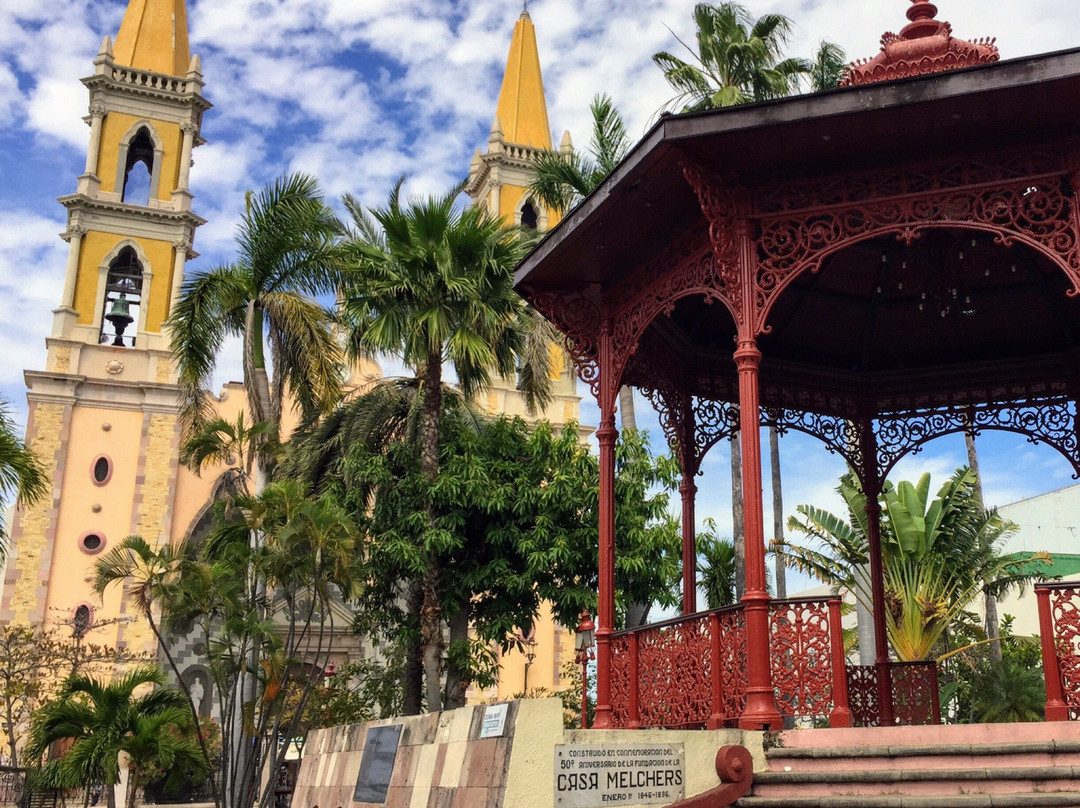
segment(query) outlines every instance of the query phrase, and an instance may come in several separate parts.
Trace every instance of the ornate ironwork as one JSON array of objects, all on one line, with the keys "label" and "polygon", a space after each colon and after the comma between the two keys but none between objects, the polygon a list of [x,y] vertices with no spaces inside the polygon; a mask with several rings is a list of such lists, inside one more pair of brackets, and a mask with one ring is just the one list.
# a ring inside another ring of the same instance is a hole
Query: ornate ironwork
[{"label": "ornate ironwork", "polygon": [[580,380],[589,387],[594,397],[598,399],[600,394],[599,339],[601,320],[600,306],[584,293],[571,291],[559,292],[528,290],[528,296],[534,307],[552,322],[563,334],[565,348]]},{"label": "ornate ironwork", "polygon": [[[710,304],[720,301],[734,314],[733,303],[724,291],[721,271],[714,259],[714,253],[707,242],[697,244],[689,240],[678,243],[655,263],[665,265],[668,271],[661,274],[649,268],[644,274],[648,276],[657,275],[657,280],[631,298],[616,311],[613,335],[613,347],[620,378],[632,354],[637,351],[641,337],[648,325],[660,316],[670,316],[678,299],[698,295]],[[624,299],[612,293],[612,300]]]},{"label": "ornate ironwork", "polygon": [[610,688],[613,723],[615,727],[628,727],[630,722],[630,690],[631,678],[630,637],[625,634],[615,634],[610,639]]},{"label": "ornate ironwork", "polygon": [[[890,664],[894,713],[896,724],[910,726],[941,723],[938,693],[937,664],[932,661]],[[879,726],[880,709],[876,668],[872,665],[847,665],[848,693],[853,725],[859,727]]]},{"label": "ornate ironwork", "polygon": [[638,637],[640,722],[643,727],[703,727],[711,714],[711,644],[708,621],[695,617],[688,618],[656,628],[647,627],[637,632]]},{"label": "ornate ironwork", "polygon": [[[774,301],[794,278],[806,272],[819,272],[825,258],[847,246],[876,236],[891,235],[910,245],[929,228],[962,228],[990,232],[1003,247],[1022,242],[1046,255],[1066,273],[1072,284],[1071,295],[1080,293],[1080,246],[1072,222],[1073,204],[1068,167],[1060,157],[1053,164],[1009,180],[1002,179],[1002,172],[991,167],[989,178],[980,183],[963,182],[963,178],[978,175],[985,164],[961,162],[941,163],[823,182],[817,189],[797,184],[794,189],[767,191],[756,201],[759,227],[753,334],[766,332],[765,320]],[[794,194],[804,207],[793,209],[791,202]],[[766,212],[772,207],[780,207],[779,213]]]},{"label": "ornate ironwork", "polygon": [[714,707],[715,714],[723,718],[725,724],[735,725],[739,716],[743,713],[746,703],[747,632],[746,628],[745,611],[741,607],[717,611],[717,624],[719,632],[719,672],[720,682],[718,703]]},{"label": "ornate ironwork", "polygon": [[[1080,477],[1080,424],[1077,403],[1067,396],[1041,397],[992,404],[958,405],[895,412],[873,420],[878,449],[874,467],[880,480],[884,480],[902,457],[919,452],[927,442],[947,434],[969,431],[976,435],[986,430],[1005,431],[1023,435],[1031,444],[1043,443],[1057,450],[1074,468],[1074,478]],[[864,469],[857,424],[841,417],[797,409],[766,407],[762,411],[762,424],[776,427],[781,434],[793,429],[820,439],[829,451],[840,455],[857,471]]]},{"label": "ornate ironwork", "polygon": [[924,662],[891,663],[891,671],[894,714],[898,724],[908,726],[928,725],[941,723],[938,689],[937,665],[933,660]]},{"label": "ornate ironwork", "polygon": [[953,37],[951,25],[947,22],[934,20],[938,9],[928,0],[913,0],[913,5],[908,8],[907,17],[911,22],[898,34],[886,32],[881,39],[881,52],[871,59],[858,60],[845,68],[840,86],[860,85],[934,73],[995,62],[1000,58],[994,38],[984,38],[968,41]]},{"label": "ornate ironwork", "polygon": [[1030,443],[1043,443],[1055,449],[1067,459],[1074,469],[1074,477],[1080,477],[1080,455],[1077,436],[1078,424],[1076,402],[1064,397],[1037,398],[972,407],[956,407],[914,411],[874,419],[878,444],[877,468],[881,480],[885,479],[900,458],[907,454],[919,452],[925,443],[942,435],[970,430],[976,435],[985,430],[1006,431],[1024,435]]},{"label": "ornate ironwork", "polygon": [[1068,708],[1070,718],[1075,721],[1080,715],[1080,582],[1068,582],[1063,584],[1043,585],[1049,590],[1050,614],[1052,625],[1053,644],[1061,683],[1061,698]]},{"label": "ornate ironwork", "polygon": [[862,469],[862,455],[855,426],[850,420],[835,416],[794,409],[766,407],[762,409],[761,425],[774,427],[781,436],[791,430],[796,430],[820,439],[831,453],[840,454],[853,469]]},{"label": "ornate ironwork", "polygon": [[830,622],[827,598],[818,600],[780,601],[770,604],[770,636],[772,679],[776,694],[777,705],[782,714],[804,716],[827,717],[833,708]]},{"label": "ornate ironwork", "polygon": [[849,703],[852,717],[852,725],[856,727],[873,727],[879,725],[880,707],[876,668],[872,665],[846,665]]},{"label": "ornate ironwork", "polygon": [[[684,394],[674,382],[664,381],[656,389],[640,388],[642,393],[650,402],[658,414],[660,424],[672,450],[680,460],[683,471],[690,476],[696,475],[706,454],[716,443],[737,433],[739,428],[739,408],[737,404],[711,400]],[[686,440],[691,433],[692,439]]]}]

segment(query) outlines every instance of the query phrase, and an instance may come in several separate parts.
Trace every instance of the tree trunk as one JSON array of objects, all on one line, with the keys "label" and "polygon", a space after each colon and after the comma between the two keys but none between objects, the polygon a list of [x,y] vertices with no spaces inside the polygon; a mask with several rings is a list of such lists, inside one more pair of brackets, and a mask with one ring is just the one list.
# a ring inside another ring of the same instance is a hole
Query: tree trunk
[{"label": "tree trunk", "polygon": [[[629,386],[623,386],[619,388],[618,399],[618,410],[620,417],[621,430],[624,432],[629,429],[637,430],[635,403],[634,402],[633,388]],[[626,628],[632,628],[644,625],[648,618],[651,604],[641,603],[632,603],[627,605],[626,622]]]},{"label": "tree trunk", "polygon": [[733,540],[735,554],[736,592],[736,600],[740,602],[746,590],[745,547],[743,503],[742,484],[741,451],[739,440],[739,433],[735,431],[730,438],[731,456]]},{"label": "tree trunk", "polygon": [[[441,606],[439,598],[441,570],[440,560],[434,552],[429,552],[423,580],[423,604],[421,612],[421,633],[428,712],[442,710],[442,683],[443,639]],[[441,354],[433,353],[428,356],[423,376],[423,414],[421,442],[421,467],[430,483],[434,483],[439,473],[438,442],[442,399],[441,380]],[[429,500],[427,504],[429,526],[434,527],[435,515]]]},{"label": "tree trunk", "polygon": [[[421,714],[423,702],[423,647],[418,634],[410,633],[410,639],[406,642],[405,677],[403,692],[403,714],[408,715]],[[413,581],[408,584],[407,601],[407,611],[410,618],[418,627],[423,604],[423,587],[419,581]]]},{"label": "tree trunk", "polygon": [[[447,666],[445,699],[444,704],[444,709],[453,709],[465,706],[466,694],[466,689],[468,685],[467,672],[450,660]],[[448,621],[449,635],[449,641],[452,646],[461,643],[469,643],[469,609],[463,606],[450,616]]]},{"label": "tree trunk", "polygon": [[[769,427],[769,436],[771,480],[773,503],[774,538],[778,544],[783,540],[784,532],[784,520],[778,432],[775,427]],[[778,546],[775,552],[775,594],[778,599],[783,599],[787,597],[786,581],[786,565],[782,549]]]},{"label": "tree trunk", "polygon": [[[982,512],[985,507],[974,436],[969,431],[965,431],[964,436],[968,465],[975,474],[976,478],[973,492],[976,506]],[[1000,629],[997,608],[997,597],[990,593],[985,591],[983,593],[985,620],[984,628],[988,639],[999,639]],[[988,643],[989,655],[992,664],[999,664],[1003,659],[1000,641]]]},{"label": "tree trunk", "polygon": [[629,386],[622,386],[619,391],[618,398],[618,408],[620,415],[621,428],[624,430],[629,429],[637,429],[635,404],[634,403],[633,388]]}]

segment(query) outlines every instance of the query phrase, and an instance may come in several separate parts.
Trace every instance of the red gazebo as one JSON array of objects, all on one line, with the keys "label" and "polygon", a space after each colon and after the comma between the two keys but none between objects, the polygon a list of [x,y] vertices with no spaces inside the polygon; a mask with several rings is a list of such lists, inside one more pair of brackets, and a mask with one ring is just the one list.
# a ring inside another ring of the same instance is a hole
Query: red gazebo
[{"label": "red gazebo", "polygon": [[[850,67],[843,89],[768,103],[662,118],[606,181],[545,238],[517,270],[517,287],[562,330],[579,376],[599,402],[600,491],[597,727],[728,725],[780,728],[782,715],[828,717],[833,724],[893,723],[901,710],[929,709],[931,681],[889,661],[885,630],[877,492],[898,459],[935,437],[958,431],[1009,430],[1054,447],[1080,472],[1077,407],[1080,384],[1080,138],[1080,49],[999,63],[992,41],[959,41],[926,0],[912,0],[906,29],[884,37],[878,57]],[[760,433],[762,424],[813,434],[848,461],[867,492],[877,658],[872,670],[846,669],[840,640],[838,600],[771,601],[766,591]],[[641,388],[655,404],[683,471],[684,617],[663,624],[614,633],[614,458],[616,393],[622,383]],[[694,478],[709,447],[738,431],[742,448],[747,594],[735,608],[702,613],[695,606]],[[1070,640],[1050,643],[1049,653],[1068,656]]]}]

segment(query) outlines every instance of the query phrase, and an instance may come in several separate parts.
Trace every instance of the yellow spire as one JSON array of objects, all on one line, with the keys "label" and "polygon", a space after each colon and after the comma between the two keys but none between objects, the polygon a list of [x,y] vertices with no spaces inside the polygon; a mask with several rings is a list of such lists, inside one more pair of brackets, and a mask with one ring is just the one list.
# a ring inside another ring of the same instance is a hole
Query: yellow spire
[{"label": "yellow spire", "polygon": [[551,150],[552,144],[535,30],[528,12],[524,10],[515,26],[495,118],[500,122],[505,142]]},{"label": "yellow spire", "polygon": [[115,62],[119,64],[174,76],[184,76],[188,72],[190,58],[185,0],[129,0],[128,8],[117,36],[114,51]]}]

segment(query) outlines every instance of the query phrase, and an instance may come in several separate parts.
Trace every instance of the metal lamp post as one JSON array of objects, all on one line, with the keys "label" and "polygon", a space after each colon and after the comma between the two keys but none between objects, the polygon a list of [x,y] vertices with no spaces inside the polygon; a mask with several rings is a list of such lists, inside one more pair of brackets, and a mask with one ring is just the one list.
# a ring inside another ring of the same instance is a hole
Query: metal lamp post
[{"label": "metal lamp post", "polygon": [[582,666],[582,697],[581,714],[582,728],[587,730],[587,668],[589,660],[595,659],[595,625],[588,610],[583,610],[580,616],[580,621],[576,631],[575,640],[576,662]]}]

